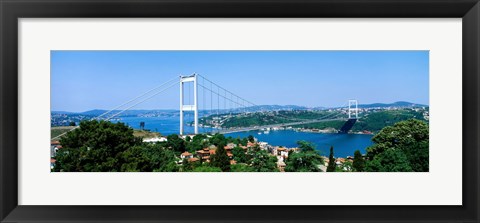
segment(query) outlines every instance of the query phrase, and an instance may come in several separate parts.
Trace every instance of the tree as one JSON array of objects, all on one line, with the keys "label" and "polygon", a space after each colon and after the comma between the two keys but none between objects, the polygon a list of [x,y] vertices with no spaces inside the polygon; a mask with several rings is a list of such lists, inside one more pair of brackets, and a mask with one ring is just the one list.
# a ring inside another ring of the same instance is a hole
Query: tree
[{"label": "tree", "polygon": [[318,153],[314,152],[305,152],[299,151],[301,152],[295,152],[291,153],[286,161],[286,165],[285,170],[287,172],[321,172],[321,170],[319,166],[324,163],[322,158]]},{"label": "tree", "polygon": [[143,151],[144,155],[149,158],[150,162],[150,169],[156,172],[175,172],[179,171],[179,166],[176,164],[179,159],[175,156],[175,152],[165,147],[160,144],[147,144]]},{"label": "tree", "polygon": [[315,149],[315,145],[309,142],[305,141],[298,141],[297,143],[301,151],[295,152],[292,150],[289,151],[285,169],[286,172],[321,172],[320,165],[324,164],[323,163],[323,159],[318,153]]},{"label": "tree", "polygon": [[[79,128],[69,132],[59,140],[63,147],[55,156],[56,163],[53,171],[78,172],[102,172],[138,170],[141,171],[146,169],[138,167],[144,165],[144,158],[141,154],[141,150],[138,146],[142,144],[141,139],[133,136],[133,130],[124,124],[93,120],[94,121],[82,121]],[[127,166],[123,164],[132,162],[138,163]]]},{"label": "tree", "polygon": [[247,161],[247,157],[243,148],[237,146],[232,149],[233,159],[239,163],[246,163]]},{"label": "tree", "polygon": [[168,148],[170,148],[174,151],[178,153],[184,152],[185,150],[185,141],[179,137],[179,136],[175,134],[170,134],[172,135],[167,136],[167,143],[166,143]]},{"label": "tree", "polygon": [[152,171],[149,158],[146,156],[143,150],[143,147],[139,145],[135,145],[137,146],[134,146],[122,153],[120,160],[121,164],[120,171],[125,172],[143,172]]},{"label": "tree", "polygon": [[254,137],[251,135],[248,136],[248,141],[252,143],[256,142],[255,141]]},{"label": "tree", "polygon": [[260,150],[254,154],[251,162],[251,166],[254,170],[256,172],[273,172],[278,171],[276,163],[277,162],[277,158],[275,156],[271,156],[267,151],[263,150]]},{"label": "tree", "polygon": [[297,141],[298,147],[302,150],[300,151],[306,152],[311,151],[315,151],[315,145],[313,143],[301,140],[299,141]]},{"label": "tree", "polygon": [[195,153],[195,151],[200,150],[208,146],[207,140],[207,136],[203,134],[197,134],[189,141],[187,141],[186,146],[186,150],[192,153]]},{"label": "tree", "polygon": [[225,149],[224,150],[225,145],[223,144],[218,144],[216,149],[215,154],[211,155],[210,160],[211,158],[211,166],[220,168],[223,172],[229,172],[230,170],[230,160]]},{"label": "tree", "polygon": [[365,168],[367,172],[410,172],[413,170],[410,165],[407,157],[401,150],[395,149],[387,149],[387,150],[378,155],[372,160],[368,162]]},{"label": "tree", "polygon": [[327,169],[327,172],[335,172],[336,166],[336,161],[334,157],[334,153],[333,146],[331,146],[330,149],[329,161]]},{"label": "tree", "polygon": [[362,172],[364,170],[365,166],[365,161],[362,156],[361,152],[358,150],[357,149],[354,153],[353,166],[353,170],[357,172]]},{"label": "tree", "polygon": [[341,172],[352,172],[353,170],[353,163],[350,161],[346,160],[339,168],[338,166],[336,171]]},{"label": "tree", "polygon": [[222,144],[225,145],[227,144],[227,139],[225,138],[223,134],[218,134],[218,133],[214,135],[210,138],[210,143],[218,147],[218,145]]},{"label": "tree", "polygon": [[[400,169],[403,171],[408,171],[425,172],[429,170],[429,131],[427,123],[416,119],[410,119],[410,120],[399,122],[392,126],[388,126],[384,128],[371,139],[375,144],[367,149],[367,154],[368,160],[366,163],[367,171],[399,171]],[[397,168],[392,167],[393,164],[401,166]],[[400,160],[392,160],[395,158]]]},{"label": "tree", "polygon": [[70,121],[72,122],[69,122],[69,126],[76,126],[76,123],[74,121]]},{"label": "tree", "polygon": [[245,164],[237,164],[235,165],[231,165],[231,172],[255,172],[255,169],[252,167]]},{"label": "tree", "polygon": [[140,121],[140,129],[143,130],[144,130],[145,124],[146,123],[142,121],[141,123]]}]

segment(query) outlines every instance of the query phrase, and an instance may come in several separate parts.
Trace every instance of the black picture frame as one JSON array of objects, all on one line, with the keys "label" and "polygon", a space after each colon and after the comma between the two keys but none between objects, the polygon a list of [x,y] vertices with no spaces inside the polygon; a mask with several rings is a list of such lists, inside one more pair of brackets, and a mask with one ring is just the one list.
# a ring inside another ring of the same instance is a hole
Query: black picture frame
[{"label": "black picture frame", "polygon": [[[0,0],[0,34],[1,38],[0,63],[0,101],[0,222],[187,222],[191,221],[200,222],[473,222],[479,222],[479,138],[479,129],[480,17],[480,6],[477,0],[308,0],[145,0],[141,1],[129,0],[110,1],[106,0],[37,0]],[[18,157],[17,153],[18,141],[18,22],[18,18],[73,18],[75,17],[95,18],[150,17],[211,17],[215,18],[238,17],[253,17],[264,18],[291,17],[406,18],[462,18],[463,70],[462,78],[463,110],[463,156],[463,205],[459,206],[213,206],[26,206],[18,205]]]}]

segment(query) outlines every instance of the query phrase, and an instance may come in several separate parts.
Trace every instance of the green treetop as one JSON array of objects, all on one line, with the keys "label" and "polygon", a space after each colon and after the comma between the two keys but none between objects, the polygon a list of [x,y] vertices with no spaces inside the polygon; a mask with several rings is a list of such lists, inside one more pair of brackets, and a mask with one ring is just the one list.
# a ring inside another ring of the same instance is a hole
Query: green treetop
[{"label": "green treetop", "polygon": [[385,127],[376,135],[371,139],[375,144],[368,148],[367,149],[367,154],[368,160],[366,164],[366,171],[382,171],[386,172],[393,171],[406,171],[427,172],[429,169],[429,129],[427,123],[416,119],[410,119],[410,120],[399,122],[392,126]]},{"label": "green treetop", "polygon": [[353,170],[355,170],[357,172],[362,172],[364,170],[365,166],[365,161],[362,156],[361,152],[358,150],[357,149],[354,153],[353,166]]},{"label": "green treetop", "polygon": [[211,155],[211,162],[210,164],[211,166],[220,168],[223,172],[229,172],[230,170],[230,160],[224,147],[226,145],[221,143],[217,145],[217,150],[216,148],[215,154]]},{"label": "green treetop", "polygon": [[332,145],[330,148],[330,150],[329,161],[327,169],[327,172],[335,172],[336,166],[336,161],[334,157],[334,150]]},{"label": "green treetop", "polygon": [[311,143],[304,141],[298,141],[297,144],[299,145],[300,151],[297,152],[289,151],[288,158],[286,159],[286,163],[285,172],[321,172],[320,165],[323,165],[323,160],[321,156],[317,152],[315,149],[315,145]]}]

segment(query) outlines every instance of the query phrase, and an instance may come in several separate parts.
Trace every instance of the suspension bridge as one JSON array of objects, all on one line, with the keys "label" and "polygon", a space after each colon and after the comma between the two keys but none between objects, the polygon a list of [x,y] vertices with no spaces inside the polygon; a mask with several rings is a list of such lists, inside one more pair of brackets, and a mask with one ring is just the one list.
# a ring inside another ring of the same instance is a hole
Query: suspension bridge
[{"label": "suspension bridge", "polygon": [[[114,108],[92,119],[109,121],[119,116],[126,111],[130,110],[138,105],[159,95],[176,86],[179,87],[179,134],[182,135],[186,134],[186,126],[193,126],[193,134],[199,134],[201,128],[203,133],[219,133],[223,134],[236,132],[240,132],[272,128],[311,124],[316,123],[334,121],[345,121],[338,133],[347,133],[353,126],[358,118],[358,104],[357,100],[348,100],[348,103],[322,116],[308,119],[295,118],[286,116],[277,111],[273,114],[272,111],[266,111],[254,103],[230,91],[199,74],[193,74],[185,76],[181,75],[170,80],[137,96]],[[248,117],[257,114],[269,114],[269,112],[282,119],[282,123],[253,126],[246,126],[226,128],[222,125],[231,118]],[[193,113],[193,121],[189,123],[185,121],[185,115]],[[52,139],[61,137],[62,134]],[[249,89],[245,87],[248,91],[256,89]],[[202,120],[201,124],[198,122]]]}]

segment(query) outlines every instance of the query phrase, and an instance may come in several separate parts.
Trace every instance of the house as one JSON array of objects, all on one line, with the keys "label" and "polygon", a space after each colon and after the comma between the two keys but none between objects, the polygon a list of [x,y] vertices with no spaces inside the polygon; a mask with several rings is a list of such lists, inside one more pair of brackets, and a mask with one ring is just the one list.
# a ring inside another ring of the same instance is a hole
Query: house
[{"label": "house", "polygon": [[228,149],[232,149],[237,146],[236,144],[232,143],[228,143],[226,147],[225,148],[226,150],[228,146]]},{"label": "house", "polygon": [[181,160],[182,159],[188,159],[193,158],[193,154],[192,154],[187,151],[183,153],[180,155]]},{"label": "house", "polygon": [[196,151],[196,154],[200,159],[205,160],[209,159],[210,157],[210,152],[209,148],[204,148],[204,149]]},{"label": "house", "polygon": [[268,145],[268,143],[266,142],[260,142],[259,145],[262,149],[266,149]]},{"label": "house", "polygon": [[288,150],[286,148],[282,147],[276,149],[276,154],[277,156],[288,157]]},{"label": "house", "polygon": [[50,150],[51,157],[55,157],[57,152],[58,152],[58,150],[63,148],[60,144],[60,142],[55,140],[56,141],[51,141],[51,145]]},{"label": "house", "polygon": [[148,138],[141,140],[144,142],[150,143],[165,142],[167,141],[167,138],[165,137],[157,137],[155,138]]}]

